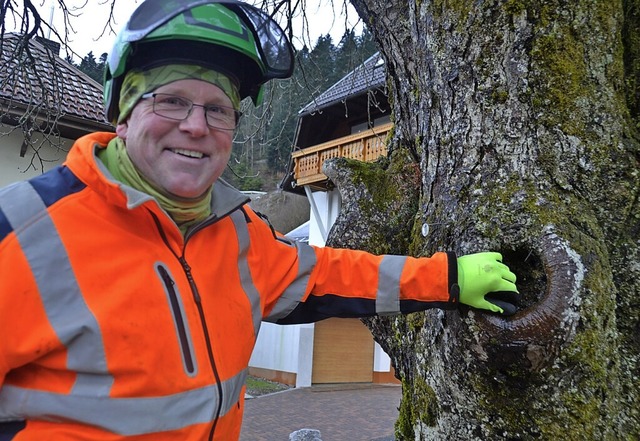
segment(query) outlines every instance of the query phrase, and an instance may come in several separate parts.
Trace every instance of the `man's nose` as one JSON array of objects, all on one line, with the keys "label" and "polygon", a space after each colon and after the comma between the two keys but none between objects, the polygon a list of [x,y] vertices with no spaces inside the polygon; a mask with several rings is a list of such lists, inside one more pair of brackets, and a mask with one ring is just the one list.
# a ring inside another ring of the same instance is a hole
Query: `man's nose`
[{"label": "man's nose", "polygon": [[208,125],[206,115],[206,110],[205,106],[194,104],[188,116],[181,123],[181,128],[189,131],[195,134],[199,135],[208,133],[210,128]]}]

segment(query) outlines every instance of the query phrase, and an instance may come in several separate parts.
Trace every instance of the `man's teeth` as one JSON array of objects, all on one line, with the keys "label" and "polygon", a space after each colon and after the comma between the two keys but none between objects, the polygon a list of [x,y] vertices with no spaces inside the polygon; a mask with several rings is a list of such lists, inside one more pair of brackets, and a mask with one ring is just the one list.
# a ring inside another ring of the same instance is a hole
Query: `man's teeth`
[{"label": "man's teeth", "polygon": [[203,157],[203,153],[184,149],[172,149],[173,152],[181,155],[199,159]]}]

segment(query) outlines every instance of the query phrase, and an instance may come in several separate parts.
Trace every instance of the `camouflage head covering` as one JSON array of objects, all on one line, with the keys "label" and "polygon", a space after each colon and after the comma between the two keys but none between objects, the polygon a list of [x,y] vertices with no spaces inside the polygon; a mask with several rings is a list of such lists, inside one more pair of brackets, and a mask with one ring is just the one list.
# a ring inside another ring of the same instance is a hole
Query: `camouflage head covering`
[{"label": "camouflage head covering", "polygon": [[223,74],[213,70],[195,65],[171,64],[144,70],[131,70],[125,76],[121,90],[119,104],[120,111],[117,123],[124,121],[128,116],[142,95],[152,91],[163,85],[182,79],[195,79],[205,81],[215,85],[224,91],[231,101],[234,108],[238,110],[240,106],[240,97],[237,85],[228,77]]}]

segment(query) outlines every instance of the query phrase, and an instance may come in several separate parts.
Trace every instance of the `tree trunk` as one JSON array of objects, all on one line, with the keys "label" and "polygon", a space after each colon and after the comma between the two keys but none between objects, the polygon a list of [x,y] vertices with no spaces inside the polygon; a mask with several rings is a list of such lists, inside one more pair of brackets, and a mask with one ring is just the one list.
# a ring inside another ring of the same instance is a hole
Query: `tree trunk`
[{"label": "tree trunk", "polygon": [[460,255],[485,250],[500,251],[517,276],[522,299],[517,315],[507,318],[465,308],[454,311],[433,310],[404,317],[366,321],[377,339],[390,355],[405,388],[396,432],[398,439],[525,439],[618,440],[640,438],[639,382],[640,328],[640,145],[638,136],[640,83],[640,1],[600,0],[567,2],[562,0],[444,1],[351,0],[377,40],[386,62],[396,127],[390,147],[390,161],[367,166],[342,160],[328,164],[326,172],[337,184],[345,203],[343,213],[332,231],[329,244],[386,252],[429,255],[438,250],[453,250]]}]

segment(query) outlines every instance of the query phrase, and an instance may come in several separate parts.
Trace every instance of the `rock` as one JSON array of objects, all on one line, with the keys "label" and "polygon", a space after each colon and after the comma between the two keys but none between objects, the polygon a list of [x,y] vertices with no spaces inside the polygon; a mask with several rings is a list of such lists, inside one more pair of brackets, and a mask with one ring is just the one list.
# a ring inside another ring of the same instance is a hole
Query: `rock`
[{"label": "rock", "polygon": [[321,433],[319,430],[311,429],[301,429],[291,433],[289,436],[289,441],[322,441],[320,435],[321,437]]},{"label": "rock", "polygon": [[253,195],[250,204],[251,208],[267,216],[270,222],[277,231],[286,234],[290,231],[309,220],[310,214],[310,205],[307,197],[281,191],[276,191],[261,195]]}]

